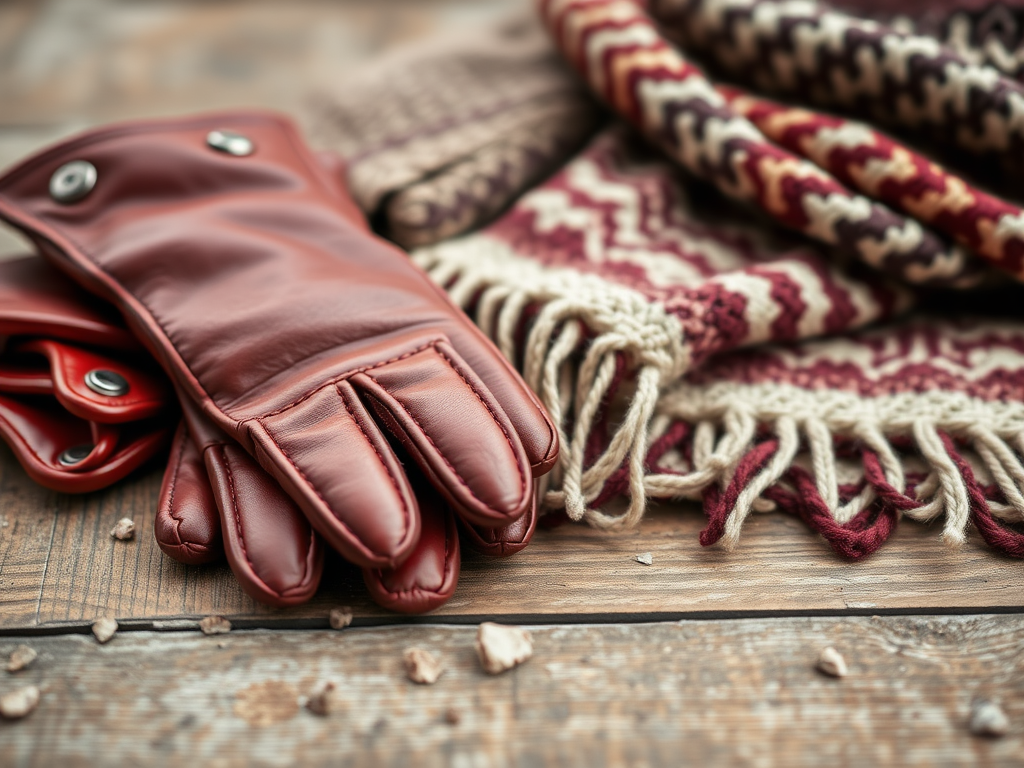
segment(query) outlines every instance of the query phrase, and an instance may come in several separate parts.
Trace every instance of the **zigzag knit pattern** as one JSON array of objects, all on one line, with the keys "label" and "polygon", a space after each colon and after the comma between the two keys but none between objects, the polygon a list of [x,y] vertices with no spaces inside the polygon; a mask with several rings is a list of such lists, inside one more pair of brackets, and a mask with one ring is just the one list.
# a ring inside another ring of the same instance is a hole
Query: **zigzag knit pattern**
[{"label": "zigzag knit pattern", "polygon": [[[779,508],[800,516],[846,557],[863,557],[885,542],[902,514],[922,521],[945,516],[944,539],[962,543],[972,522],[997,548],[1024,557],[1024,539],[1012,526],[1024,520],[1024,327],[1019,323],[938,324],[924,319],[851,335],[851,330],[892,318],[907,308],[910,295],[854,263],[843,265],[812,249],[796,248],[764,228],[748,223],[694,182],[684,184],[670,166],[643,149],[620,128],[602,134],[562,171],[523,197],[504,217],[483,231],[414,253],[414,257],[520,368],[562,429],[563,448],[545,497],[546,505],[602,528],[628,527],[641,520],[647,498],[702,499],[710,521],[701,542],[733,546],[749,513]],[[601,508],[620,493],[630,496],[630,506],[619,516]]]},{"label": "zigzag knit pattern", "polygon": [[1024,152],[1024,86],[990,66],[973,62],[933,37],[903,32],[885,24],[840,13],[812,0],[652,0],[652,11],[670,35],[689,51],[710,57],[719,66],[762,89],[795,94],[816,105],[839,106],[884,122],[915,130],[927,129],[940,138],[969,151],[994,154],[1017,167]]},{"label": "zigzag knit pattern", "polygon": [[1024,281],[1024,211],[1019,207],[976,188],[963,178],[946,170],[908,147],[859,122],[784,105],[729,89],[719,89],[734,109],[748,119],[772,141],[826,170],[844,184],[930,226],[934,230],[955,240],[988,263]]},{"label": "zigzag knit pattern", "polygon": [[[1024,558],[1024,322],[903,314],[928,294],[905,282],[966,283],[991,266],[1021,277],[1020,211],[865,124],[786,106],[714,84],[660,36],[641,3],[631,0],[540,0],[541,14],[561,49],[599,96],[669,154],[657,155],[622,125],[603,132],[584,152],[483,231],[415,252],[414,257],[519,368],[559,424],[563,449],[544,490],[545,507],[609,530],[637,524],[649,499],[702,499],[708,523],[700,542],[734,547],[750,513],[779,510],[798,515],[845,557],[863,558],[891,536],[900,518],[941,522],[942,539],[955,546],[967,541],[972,527],[994,548]],[[945,294],[944,311],[977,293],[982,310],[1010,314],[1024,299],[1024,286],[1008,281],[998,296],[979,288]],[[615,515],[605,505],[619,494],[629,496],[629,507]],[[748,215],[752,205],[768,218]]]},{"label": "zigzag knit pattern", "polygon": [[834,248],[854,255],[875,267],[914,283],[966,285],[975,281],[982,264],[913,219],[902,215],[880,202],[850,190],[828,172],[768,140],[748,119],[741,115],[702,73],[663,38],[638,0],[540,0],[541,14],[565,56],[606,102],[664,148],[688,170],[710,181],[730,197],[755,205],[777,221]]}]

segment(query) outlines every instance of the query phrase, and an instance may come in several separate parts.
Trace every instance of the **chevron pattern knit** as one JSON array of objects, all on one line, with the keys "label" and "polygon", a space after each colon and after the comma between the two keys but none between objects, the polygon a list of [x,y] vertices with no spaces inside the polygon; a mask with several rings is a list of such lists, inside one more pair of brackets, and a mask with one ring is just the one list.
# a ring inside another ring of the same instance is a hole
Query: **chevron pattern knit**
[{"label": "chevron pattern knit", "polygon": [[668,30],[687,50],[710,57],[720,67],[767,90],[796,94],[816,105],[844,107],[880,121],[918,131],[925,128],[943,140],[971,152],[990,153],[1018,168],[1024,152],[1024,86],[993,68],[973,62],[929,36],[904,33],[882,23],[837,12],[811,0],[654,0],[651,9]]},{"label": "chevron pattern knit", "polygon": [[662,37],[637,0],[541,0],[542,16],[567,58],[606,102],[653,138],[690,171],[708,179],[729,196],[753,204],[783,224],[913,283],[966,284],[977,275],[981,264],[916,221],[900,214],[883,204],[848,189],[829,173],[768,140],[750,121],[736,111],[700,71]]},{"label": "chevron pattern knit", "polygon": [[720,89],[734,109],[748,119],[772,141],[824,169],[849,188],[854,189],[928,225],[935,231],[955,240],[979,257],[1019,279],[1024,281],[1024,211],[1019,207],[976,188],[963,178],[942,168],[916,152],[862,123],[783,105],[735,91]]},{"label": "chevron pattern knit", "polygon": [[[605,131],[561,171],[522,197],[502,218],[480,231],[412,254],[517,365],[560,425],[563,451],[545,489],[546,506],[605,529],[625,528],[641,520],[648,498],[701,499],[708,521],[700,542],[735,547],[749,514],[777,509],[800,517],[844,557],[862,558],[886,541],[901,518],[941,522],[942,538],[953,546],[966,541],[973,527],[991,547],[1024,558],[1024,321],[971,315],[966,308],[1013,316],[1024,297],[1020,283],[964,289],[995,270],[1022,278],[1021,210],[864,123],[777,103],[713,83],[667,41],[636,0],[539,0],[540,11],[557,44],[597,94],[672,158],[655,153],[621,124]],[[626,494],[629,507],[613,515],[606,502]],[[958,286],[956,291],[920,290],[920,283]],[[768,4],[730,0],[730,8]]]}]

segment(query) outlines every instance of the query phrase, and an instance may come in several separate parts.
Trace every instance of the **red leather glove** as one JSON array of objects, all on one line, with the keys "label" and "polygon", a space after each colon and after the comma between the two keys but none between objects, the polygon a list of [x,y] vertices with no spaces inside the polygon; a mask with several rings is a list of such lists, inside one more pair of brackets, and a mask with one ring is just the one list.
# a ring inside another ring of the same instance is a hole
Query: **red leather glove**
[{"label": "red leather glove", "polygon": [[[215,463],[209,472],[184,423],[175,436],[156,519],[156,537],[163,551],[176,560],[193,565],[215,561],[225,554],[242,588],[257,601],[278,606],[300,604],[313,597],[321,577],[323,555],[319,537],[312,533],[304,516],[279,485],[246,454],[228,441],[208,450],[230,452],[231,476],[225,475]],[[388,609],[409,613],[427,612],[446,602],[456,590],[461,561],[460,540],[451,508],[428,483],[417,477],[414,481],[421,518],[421,532],[416,547],[401,565],[393,569],[363,569],[364,581],[373,600]],[[505,529],[464,528],[471,546],[489,556],[508,556],[525,547],[533,533],[536,519],[534,506],[527,514]]]},{"label": "red leather glove", "polygon": [[111,308],[106,307],[34,256],[0,262],[0,434],[31,478],[43,486],[66,493],[92,492],[118,481],[162,450],[171,437],[173,394],[160,373]]},{"label": "red leather glove", "polygon": [[72,140],[22,163],[0,180],[0,214],[34,238],[43,252],[87,288],[115,302],[175,382],[195,428],[200,416],[223,435],[198,433],[207,470],[230,481],[240,470],[236,441],[269,472],[334,548],[366,569],[395,569],[407,560],[420,540],[420,506],[395,450],[405,451],[439,495],[463,519],[485,530],[506,527],[523,517],[533,504],[533,477],[551,467],[557,452],[555,432],[535,399],[487,340],[404,255],[346,220],[339,197],[287,121],[266,115],[233,115],[109,128]]},{"label": "red leather glove", "polygon": [[[113,484],[161,449],[170,437],[173,393],[111,307],[90,296],[35,255],[0,263],[0,336],[9,337],[0,352],[0,433],[14,448],[19,459],[36,481],[62,492],[82,492]],[[312,597],[320,580],[322,546],[295,505],[248,455],[227,443],[220,450],[237,452],[235,480],[230,485],[222,475],[210,476],[183,423],[175,436],[156,518],[155,535],[162,549],[178,561],[195,564],[220,560],[226,554],[245,591],[263,602],[279,605],[300,603]],[[365,580],[373,598],[384,607],[407,612],[427,611],[445,602],[455,590],[460,566],[459,540],[451,511],[429,486],[417,488],[424,528],[414,553],[397,570],[366,570]],[[470,531],[489,554],[509,554],[527,543],[534,517],[529,514],[506,531]],[[76,463],[61,463],[60,456],[68,449],[91,444],[97,446]],[[105,391],[94,380],[93,371],[104,372]],[[221,521],[216,496],[227,500],[219,506],[229,512]],[[502,537],[496,542],[482,541],[481,536]]]}]

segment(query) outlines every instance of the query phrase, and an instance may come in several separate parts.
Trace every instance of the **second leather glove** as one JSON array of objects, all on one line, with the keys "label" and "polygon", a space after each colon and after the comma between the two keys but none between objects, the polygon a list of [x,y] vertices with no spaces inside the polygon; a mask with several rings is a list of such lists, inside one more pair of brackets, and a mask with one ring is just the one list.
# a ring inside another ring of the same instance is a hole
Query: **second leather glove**
[{"label": "second leather glove", "polygon": [[[508,364],[439,290],[396,249],[360,230],[341,215],[339,198],[289,123],[271,115],[233,115],[108,128],[74,139],[26,161],[0,179],[0,213],[34,239],[49,258],[87,288],[116,303],[165,368],[188,403],[254,457],[274,477],[332,546],[362,567],[391,568],[400,565],[416,545],[421,527],[415,494],[391,443],[400,444],[441,496],[466,522],[499,529],[521,517],[532,503],[533,476],[549,469],[557,453],[555,433],[540,407]],[[205,456],[206,464],[231,461],[229,453]]]}]

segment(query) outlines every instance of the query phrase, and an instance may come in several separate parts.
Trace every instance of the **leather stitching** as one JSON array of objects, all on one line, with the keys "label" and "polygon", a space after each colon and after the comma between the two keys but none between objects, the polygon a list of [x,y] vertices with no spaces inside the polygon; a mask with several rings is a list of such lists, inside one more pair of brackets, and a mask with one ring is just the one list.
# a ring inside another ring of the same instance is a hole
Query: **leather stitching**
[{"label": "leather stitching", "polygon": [[174,499],[176,491],[178,474],[181,467],[185,449],[185,441],[191,439],[186,433],[180,442],[176,460],[175,460],[173,472],[170,482],[170,493],[168,497],[168,513],[171,518],[176,523],[175,532],[179,545],[188,544],[182,540],[180,529],[185,518],[175,514]]},{"label": "leather stitching", "polygon": [[[494,422],[502,432],[509,447],[521,481],[525,487],[526,479],[516,454],[515,447],[508,432],[497,417],[494,411],[473,384],[458,369],[450,358],[435,343],[430,345],[435,351],[459,377],[474,394],[491,416]],[[440,450],[414,415],[402,405],[405,412],[416,425],[428,442],[455,476],[461,485],[465,487],[472,498],[482,504],[487,504],[475,494],[473,490]],[[374,378],[375,383],[381,384]]]},{"label": "leather stitching", "polygon": [[273,594],[278,594],[273,590],[271,590],[259,576],[246,548],[240,518],[232,471],[228,459],[225,445],[222,444],[216,447],[220,450],[222,460],[227,477],[230,496],[232,504],[232,511],[239,542],[244,557],[254,576]]},{"label": "leather stitching", "polygon": [[271,412],[262,415],[257,420],[279,415],[301,404],[324,389],[338,384],[356,375],[396,362],[406,359],[437,345],[440,340],[435,340],[402,354],[380,362],[354,369],[325,382],[291,403]]},{"label": "leather stitching", "polygon": [[313,549],[315,533],[311,529],[310,542],[304,559],[305,563],[305,571],[299,585],[292,589],[281,590],[272,589],[268,583],[258,574],[245,546],[240,519],[239,507],[234,486],[233,476],[227,456],[225,444],[219,446],[227,475],[232,503],[236,529],[243,554],[254,575],[269,593],[281,598],[286,597],[296,591],[301,591],[301,585],[308,578],[310,566],[310,553]]},{"label": "leather stitching", "polygon": [[[438,590],[429,590],[419,587],[415,587],[405,590],[397,590],[389,589],[384,585],[383,572],[380,568],[375,571],[378,576],[379,582],[386,593],[398,597],[407,595],[424,594],[441,596],[443,589],[450,579],[452,569],[451,564],[451,547],[452,539],[450,535],[454,526],[449,518],[445,520],[445,542],[444,565],[441,584]],[[455,536],[459,535],[456,529]]]},{"label": "leather stitching", "polygon": [[350,406],[348,400],[339,389],[338,394],[351,418],[362,434],[377,456],[379,461],[387,473],[399,497],[406,519],[408,525],[411,518],[400,484],[380,451],[363,427],[352,408]]},{"label": "leather stitching", "polygon": [[[365,545],[348,525],[335,514],[331,506],[301,468],[296,463],[274,436],[261,417],[256,419],[263,429],[265,435],[301,477],[308,487],[331,513],[340,526],[366,549]],[[363,428],[344,396],[339,390],[338,395],[350,416],[370,446],[374,451],[396,490],[401,504],[407,527],[411,524],[411,512],[406,502],[399,483],[377,447]],[[305,400],[325,387],[322,387],[303,398]],[[336,385],[340,382],[336,381],[325,386]],[[301,402],[297,401],[293,406]]]}]

